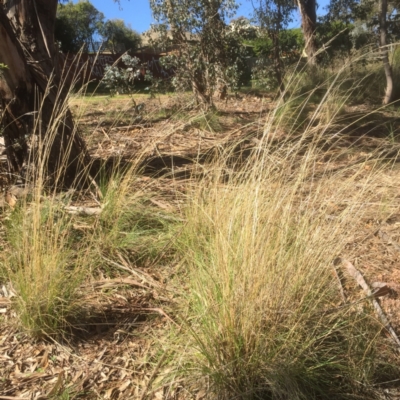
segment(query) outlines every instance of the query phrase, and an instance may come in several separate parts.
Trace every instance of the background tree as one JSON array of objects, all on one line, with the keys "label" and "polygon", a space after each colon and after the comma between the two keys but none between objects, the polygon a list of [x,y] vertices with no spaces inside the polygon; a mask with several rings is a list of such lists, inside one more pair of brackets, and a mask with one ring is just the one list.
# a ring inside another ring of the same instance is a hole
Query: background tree
[{"label": "background tree", "polygon": [[340,60],[345,57],[350,58],[354,47],[351,34],[354,28],[354,10],[357,6],[357,0],[331,0],[325,8],[327,12],[325,16],[319,18],[317,30],[317,41],[321,47],[328,43],[330,44],[319,57],[319,62],[325,65],[331,65],[333,68],[335,59]]},{"label": "background tree", "polygon": [[399,21],[400,23],[399,12],[400,1],[396,0],[381,0],[377,2],[373,0],[353,0],[349,1],[341,0],[331,0],[328,10],[327,19],[331,21],[345,21],[352,25],[353,29],[349,33],[351,37],[354,49],[364,45],[369,42],[374,48],[379,42],[379,48],[386,78],[386,88],[382,103],[387,104],[393,100],[394,92],[394,83],[393,71],[389,56],[389,45],[398,41],[400,34]]},{"label": "background tree", "polygon": [[298,7],[301,15],[302,23],[302,28],[304,36],[305,45],[305,49],[307,56],[307,61],[309,65],[314,66],[316,63],[316,51],[317,53],[316,34],[317,19],[316,12],[316,0],[297,0]]},{"label": "background tree", "polygon": [[153,31],[158,33],[159,41],[158,45],[170,50],[169,56],[163,59],[167,67],[173,67],[175,71],[174,81],[176,86],[184,87],[190,85],[198,103],[202,104],[206,108],[213,106],[213,93],[218,85],[222,96],[226,90],[226,83],[227,77],[225,73],[227,67],[232,65],[233,60],[229,59],[229,40],[230,32],[226,29],[225,18],[232,17],[237,6],[233,0],[150,0],[153,15],[158,24],[153,27]]},{"label": "background tree", "polygon": [[86,51],[97,51],[95,44],[97,35],[99,39],[104,25],[104,14],[99,11],[91,4],[89,0],[80,0],[75,4],[71,1],[65,4],[60,4],[57,11],[57,17],[55,29],[56,40],[60,42],[62,51],[67,52],[77,52],[84,46]]},{"label": "background tree", "polygon": [[248,18],[241,16],[240,17],[233,19],[229,22],[228,28],[244,41],[250,41],[255,40],[258,36],[260,28],[252,23]]},{"label": "background tree", "polygon": [[[4,2],[0,8],[0,64],[8,65],[0,78],[0,124],[2,128],[10,170],[14,173],[19,173],[28,156],[28,143],[34,132],[44,138],[49,138],[50,133],[55,135],[47,141],[48,151],[45,168],[53,183],[69,186],[75,183],[86,169],[90,159],[83,140],[76,130],[71,113],[65,104],[67,91],[62,87],[60,69],[58,65],[58,50],[54,40],[54,35],[57,7],[57,0],[21,0],[17,2]],[[34,129],[35,120],[41,122],[35,125],[41,129]]]},{"label": "background tree", "polygon": [[[272,49],[273,69],[278,86],[282,93],[285,91],[283,80],[284,67],[281,55],[281,34],[283,30],[292,20],[291,15],[295,7],[292,1],[288,0],[261,0],[259,6],[255,10],[256,17],[260,24],[262,31],[266,31],[269,38],[272,44]],[[258,66],[260,68],[266,67],[268,60],[264,58]],[[265,54],[267,58],[270,56]]]},{"label": "background tree", "polygon": [[386,87],[385,94],[383,100],[383,104],[388,104],[392,101],[393,93],[393,74],[392,67],[389,61],[388,49],[387,44],[387,12],[388,4],[387,0],[380,0],[380,13],[379,17],[380,39],[380,49],[382,56],[382,60],[384,67],[385,74],[386,80]]},{"label": "background tree", "polygon": [[59,45],[61,51],[66,53],[70,52],[73,53],[77,53],[80,49],[82,45],[77,40],[75,32],[73,25],[68,17],[66,15],[57,17],[55,27],[55,38]]},{"label": "background tree", "polygon": [[[339,33],[338,29],[342,30],[347,29],[343,34],[348,36],[348,40],[352,43],[350,45],[352,49],[359,49],[368,44],[374,43],[375,40],[374,29],[371,29],[371,22],[374,18],[374,14],[375,0],[331,0],[326,8],[327,14],[321,18],[321,23],[318,29],[323,36],[325,32],[327,41]],[[338,42],[343,44],[346,40],[342,36]],[[336,43],[332,43],[332,47],[336,47]]]},{"label": "background tree", "polygon": [[333,70],[338,63],[343,63],[343,59],[347,58],[350,60],[355,45],[352,34],[354,27],[351,23],[347,24],[339,20],[330,21],[324,18],[319,21],[316,38],[319,46],[325,50],[318,55],[318,63],[326,67],[330,66]]},{"label": "background tree", "polygon": [[381,0],[377,3],[372,3],[373,16],[370,20],[369,26],[376,32],[379,38],[379,48],[385,73],[386,83],[385,93],[383,99],[383,104],[389,104],[394,99],[394,79],[392,66],[389,57],[389,44],[398,40],[400,31],[399,30],[399,25],[400,21],[399,14],[399,10],[400,2],[397,0]]},{"label": "background tree", "polygon": [[330,1],[325,8],[327,12],[324,20],[329,21],[340,21],[346,25],[351,24],[357,18],[361,16],[360,11],[360,0],[330,0]]},{"label": "background tree", "polygon": [[114,54],[126,51],[134,52],[140,47],[141,43],[141,37],[139,33],[135,31],[130,27],[126,25],[124,21],[119,19],[113,19],[105,22],[100,29],[100,33],[104,42],[104,46],[108,49]]}]

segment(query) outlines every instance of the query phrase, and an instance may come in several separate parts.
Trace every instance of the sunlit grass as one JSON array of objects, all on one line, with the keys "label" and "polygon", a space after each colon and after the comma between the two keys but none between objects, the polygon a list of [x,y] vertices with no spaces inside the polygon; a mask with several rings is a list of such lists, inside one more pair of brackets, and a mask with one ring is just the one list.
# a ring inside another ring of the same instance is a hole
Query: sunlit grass
[{"label": "sunlit grass", "polygon": [[[335,146],[326,133],[336,122],[346,102],[345,93],[338,91],[333,84],[319,104],[313,106],[301,126],[297,123],[312,94],[288,108],[291,99],[283,99],[278,109],[272,110],[266,122],[263,135],[245,164],[234,173],[227,174],[228,167],[224,161],[232,159],[229,151],[216,162],[205,180],[190,194],[184,213],[186,224],[176,243],[188,275],[183,279],[188,288],[182,295],[181,321],[184,332],[177,337],[181,373],[192,383],[197,379],[203,390],[207,387],[210,398],[227,399],[308,399],[355,398],[363,392],[369,399],[374,397],[373,383],[383,372],[395,375],[395,371],[378,352],[382,346],[381,327],[373,317],[367,303],[362,307],[350,305],[338,308],[342,300],[333,268],[333,260],[344,252],[349,237],[354,234],[358,223],[368,211],[367,204],[379,185],[379,162],[366,160],[354,167],[335,168],[342,154],[346,155],[349,149],[337,150],[334,157],[324,161],[324,153]],[[279,134],[282,130],[287,134],[279,139]],[[335,208],[344,201],[347,206]]]}]

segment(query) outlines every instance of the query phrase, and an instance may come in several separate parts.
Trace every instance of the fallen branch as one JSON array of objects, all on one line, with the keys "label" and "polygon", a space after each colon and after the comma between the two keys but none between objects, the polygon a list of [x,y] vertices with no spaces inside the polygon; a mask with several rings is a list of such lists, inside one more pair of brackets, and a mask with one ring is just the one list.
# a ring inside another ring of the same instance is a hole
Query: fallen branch
[{"label": "fallen branch", "polygon": [[363,289],[371,300],[374,308],[377,314],[385,328],[389,333],[394,341],[397,345],[400,351],[400,340],[397,335],[383,311],[377,300],[374,298],[374,294],[371,290],[361,273],[354,267],[352,263],[342,258],[342,263],[346,268],[348,272],[357,282]]}]

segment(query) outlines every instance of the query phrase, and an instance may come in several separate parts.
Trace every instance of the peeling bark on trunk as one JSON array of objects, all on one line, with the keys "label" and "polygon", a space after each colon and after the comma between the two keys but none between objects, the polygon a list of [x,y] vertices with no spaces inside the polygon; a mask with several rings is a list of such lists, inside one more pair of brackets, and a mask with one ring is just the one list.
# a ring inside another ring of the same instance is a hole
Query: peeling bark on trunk
[{"label": "peeling bark on trunk", "polygon": [[380,5],[380,50],[382,55],[382,59],[384,67],[386,79],[386,87],[385,94],[383,100],[384,105],[388,104],[392,101],[393,93],[393,74],[392,67],[389,61],[388,49],[387,44],[387,24],[386,20],[387,10],[387,0],[381,0]]},{"label": "peeling bark on trunk", "polygon": [[19,173],[28,156],[27,137],[34,133],[40,136],[39,143],[46,143],[49,148],[44,168],[50,183],[65,186],[72,186],[86,172],[90,159],[83,140],[77,132],[73,119],[66,103],[68,88],[63,85],[58,64],[58,50],[54,41],[54,27],[58,0],[11,0],[2,5],[0,0],[0,62],[8,66],[0,80],[0,93],[1,121],[9,164],[14,173]]},{"label": "peeling bark on trunk", "polygon": [[316,57],[317,47],[315,38],[316,22],[316,0],[297,0],[298,5],[302,20],[302,27],[304,38],[306,44],[305,49],[307,56],[307,61],[310,66],[316,66]]}]

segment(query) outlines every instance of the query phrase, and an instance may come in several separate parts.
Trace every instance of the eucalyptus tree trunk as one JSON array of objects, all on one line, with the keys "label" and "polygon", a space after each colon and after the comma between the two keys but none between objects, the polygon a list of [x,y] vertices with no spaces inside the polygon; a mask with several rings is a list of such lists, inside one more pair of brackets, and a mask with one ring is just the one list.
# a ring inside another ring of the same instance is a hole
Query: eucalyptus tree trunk
[{"label": "eucalyptus tree trunk", "polygon": [[173,0],[166,0],[167,11],[167,15],[170,25],[173,44],[176,46],[181,57],[184,53],[185,58],[188,60],[188,73],[190,74],[190,78],[193,94],[197,102],[208,106],[210,99],[206,92],[204,78],[203,74],[198,74],[195,67],[192,64],[190,60],[190,51],[189,44],[186,37],[186,32],[182,32],[180,28],[175,22],[176,18],[175,13],[176,11],[174,5]]},{"label": "eucalyptus tree trunk", "polygon": [[273,31],[271,31],[270,35],[272,38],[273,46],[274,52],[273,50],[274,67],[275,75],[281,95],[285,93],[285,85],[283,79],[284,67],[281,55],[281,47],[280,42],[279,35],[282,29],[282,25],[281,21],[283,20],[281,5],[278,1],[277,3],[277,11],[276,9],[277,16],[275,26]]},{"label": "eucalyptus tree trunk", "polygon": [[208,72],[207,90],[211,99],[211,106],[212,104],[212,97],[215,91],[217,91],[218,97],[222,100],[226,99],[228,88],[226,82],[225,70],[227,66],[227,59],[226,44],[224,41],[224,35],[225,25],[220,14],[221,0],[209,0],[206,15],[206,23],[203,30],[201,47],[203,56],[207,63],[213,66]]},{"label": "eucalyptus tree trunk", "polygon": [[[181,27],[176,22],[177,18],[173,0],[166,0],[167,16],[170,25],[172,40],[181,56],[187,60],[187,74],[189,75],[191,88],[196,101],[204,110],[214,108],[213,93],[215,77],[211,76],[207,68],[200,68],[192,59],[191,54],[193,49],[191,44],[187,37],[187,32],[182,31]],[[203,63],[208,65],[216,63],[222,57],[223,47],[217,48],[216,42],[221,42],[219,34],[223,28],[223,24],[218,11],[220,6],[220,0],[210,0],[206,5],[206,20],[199,44],[201,51],[199,57]],[[209,43],[212,37],[214,43]],[[210,53],[214,53],[211,57]]]},{"label": "eucalyptus tree trunk", "polygon": [[316,56],[317,48],[315,36],[316,24],[317,19],[316,14],[316,0],[297,0],[298,5],[301,16],[302,22],[302,29],[304,37],[305,43],[305,50],[306,52],[308,65],[312,66],[316,66]]},{"label": "eucalyptus tree trunk", "polygon": [[276,78],[281,95],[285,93],[285,85],[283,79],[283,69],[284,69],[282,60],[281,55],[280,46],[279,33],[275,32],[272,36],[273,48],[274,49],[273,53],[275,78]]},{"label": "eucalyptus tree trunk", "polygon": [[380,49],[382,57],[386,79],[386,87],[385,94],[383,100],[383,104],[388,104],[392,101],[393,93],[393,74],[392,67],[389,61],[388,49],[387,44],[387,24],[386,20],[387,10],[387,0],[381,0],[380,3]]},{"label": "eucalyptus tree trunk", "polygon": [[[28,156],[35,158],[46,147],[46,158],[43,167],[50,183],[54,185],[70,186],[83,178],[83,173],[87,173],[87,169],[90,159],[83,140],[76,130],[71,113],[66,103],[68,87],[63,86],[58,59],[58,51],[54,39],[54,29],[58,0],[0,0],[0,62],[7,66],[0,79],[0,122],[6,146],[6,152],[11,172],[19,174]],[[40,145],[31,147],[35,150],[33,155],[28,153],[28,140],[34,132]]]}]

